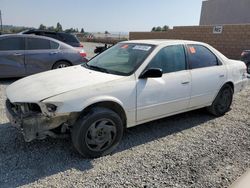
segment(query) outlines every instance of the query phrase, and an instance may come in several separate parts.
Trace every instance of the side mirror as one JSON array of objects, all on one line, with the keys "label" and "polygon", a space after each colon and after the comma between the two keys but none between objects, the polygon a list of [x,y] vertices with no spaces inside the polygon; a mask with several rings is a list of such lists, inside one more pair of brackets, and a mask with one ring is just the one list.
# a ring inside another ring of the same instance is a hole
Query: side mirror
[{"label": "side mirror", "polygon": [[151,69],[146,69],[140,76],[139,78],[141,79],[150,78],[158,78],[162,77],[163,71],[162,73],[162,69],[158,68],[149,68]]}]

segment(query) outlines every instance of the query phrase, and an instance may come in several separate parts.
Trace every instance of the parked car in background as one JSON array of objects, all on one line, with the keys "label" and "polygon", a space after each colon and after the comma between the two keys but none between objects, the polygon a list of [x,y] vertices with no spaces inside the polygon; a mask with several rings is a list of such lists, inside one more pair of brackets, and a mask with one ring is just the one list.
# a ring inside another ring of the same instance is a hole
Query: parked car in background
[{"label": "parked car in background", "polygon": [[80,51],[81,56],[86,57],[87,55],[84,49],[84,47],[82,43],[80,42],[76,36],[69,33],[60,32],[56,32],[43,30],[32,29],[30,30],[26,30],[20,33],[23,34],[32,34],[42,36],[50,37],[56,39],[65,43],[71,46],[76,48],[76,49]]},{"label": "parked car in background", "polygon": [[77,65],[87,61],[87,59],[83,58],[77,50],[70,46],[57,40],[50,38],[41,36],[29,35],[11,34],[13,35],[0,35],[0,78],[15,77],[20,77],[29,75],[53,69],[61,68],[73,65]]},{"label": "parked car in background", "polygon": [[53,136],[60,130],[62,134],[71,132],[72,141],[78,152],[87,157],[97,157],[108,154],[114,150],[122,139],[124,129],[154,120],[196,109],[206,107],[210,113],[216,116],[221,116],[229,111],[234,94],[244,89],[247,83],[246,67],[243,62],[229,59],[212,47],[204,43],[189,41],[165,40],[139,40],[119,43],[95,57],[87,63],[79,66],[69,67],[64,69],[51,71],[27,77],[12,84],[6,90],[7,97],[6,106],[7,116],[12,124],[24,130],[24,137],[27,142],[37,138],[44,138],[48,135]]},{"label": "parked car in background", "polygon": [[246,50],[242,52],[241,56],[241,60],[245,62],[247,67],[247,71],[249,75],[250,73],[250,50]]},{"label": "parked car in background", "polygon": [[94,53],[99,54],[103,52],[109,48],[113,46],[111,45],[106,44],[103,46],[96,46],[95,50],[94,48]]}]

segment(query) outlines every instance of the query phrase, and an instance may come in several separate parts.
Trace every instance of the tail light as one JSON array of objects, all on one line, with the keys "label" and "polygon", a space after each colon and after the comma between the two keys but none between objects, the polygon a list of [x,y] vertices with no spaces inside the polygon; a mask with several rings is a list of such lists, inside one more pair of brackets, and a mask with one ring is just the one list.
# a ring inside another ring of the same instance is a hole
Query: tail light
[{"label": "tail light", "polygon": [[242,52],[241,55],[242,57],[246,55],[246,52]]},{"label": "tail light", "polygon": [[82,51],[78,52],[80,53],[80,56],[85,57],[87,56],[86,52]]}]

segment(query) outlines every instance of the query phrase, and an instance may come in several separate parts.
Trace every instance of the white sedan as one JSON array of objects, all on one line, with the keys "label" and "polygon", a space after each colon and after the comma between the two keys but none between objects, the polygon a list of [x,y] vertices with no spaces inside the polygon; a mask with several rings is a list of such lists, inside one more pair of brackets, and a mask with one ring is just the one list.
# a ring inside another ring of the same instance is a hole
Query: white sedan
[{"label": "white sedan", "polygon": [[124,129],[140,124],[165,117],[200,108],[207,107],[208,111],[216,116],[221,116],[230,110],[233,94],[244,89],[247,83],[246,65],[242,62],[228,59],[217,50],[207,44],[190,41],[168,40],[139,40],[119,43],[85,64],[67,68],[45,72],[22,79],[14,83],[7,88],[7,99],[6,104],[8,117],[12,125],[19,127],[23,131],[25,140],[41,139],[47,136],[59,136],[63,134],[71,133],[72,140],[76,149],[85,157],[97,157],[111,153],[121,141]]}]

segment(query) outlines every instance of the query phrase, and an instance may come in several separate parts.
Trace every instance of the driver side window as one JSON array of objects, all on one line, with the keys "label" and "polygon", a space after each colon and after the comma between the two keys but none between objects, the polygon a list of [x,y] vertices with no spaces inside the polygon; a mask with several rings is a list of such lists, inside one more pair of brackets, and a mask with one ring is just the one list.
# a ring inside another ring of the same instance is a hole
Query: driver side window
[{"label": "driver side window", "polygon": [[172,45],[174,46],[169,46],[165,47],[159,51],[151,61],[148,66],[148,68],[158,68],[162,69],[163,73],[163,74],[168,73],[175,72],[179,71],[186,70],[186,58],[184,49],[183,45]]}]

